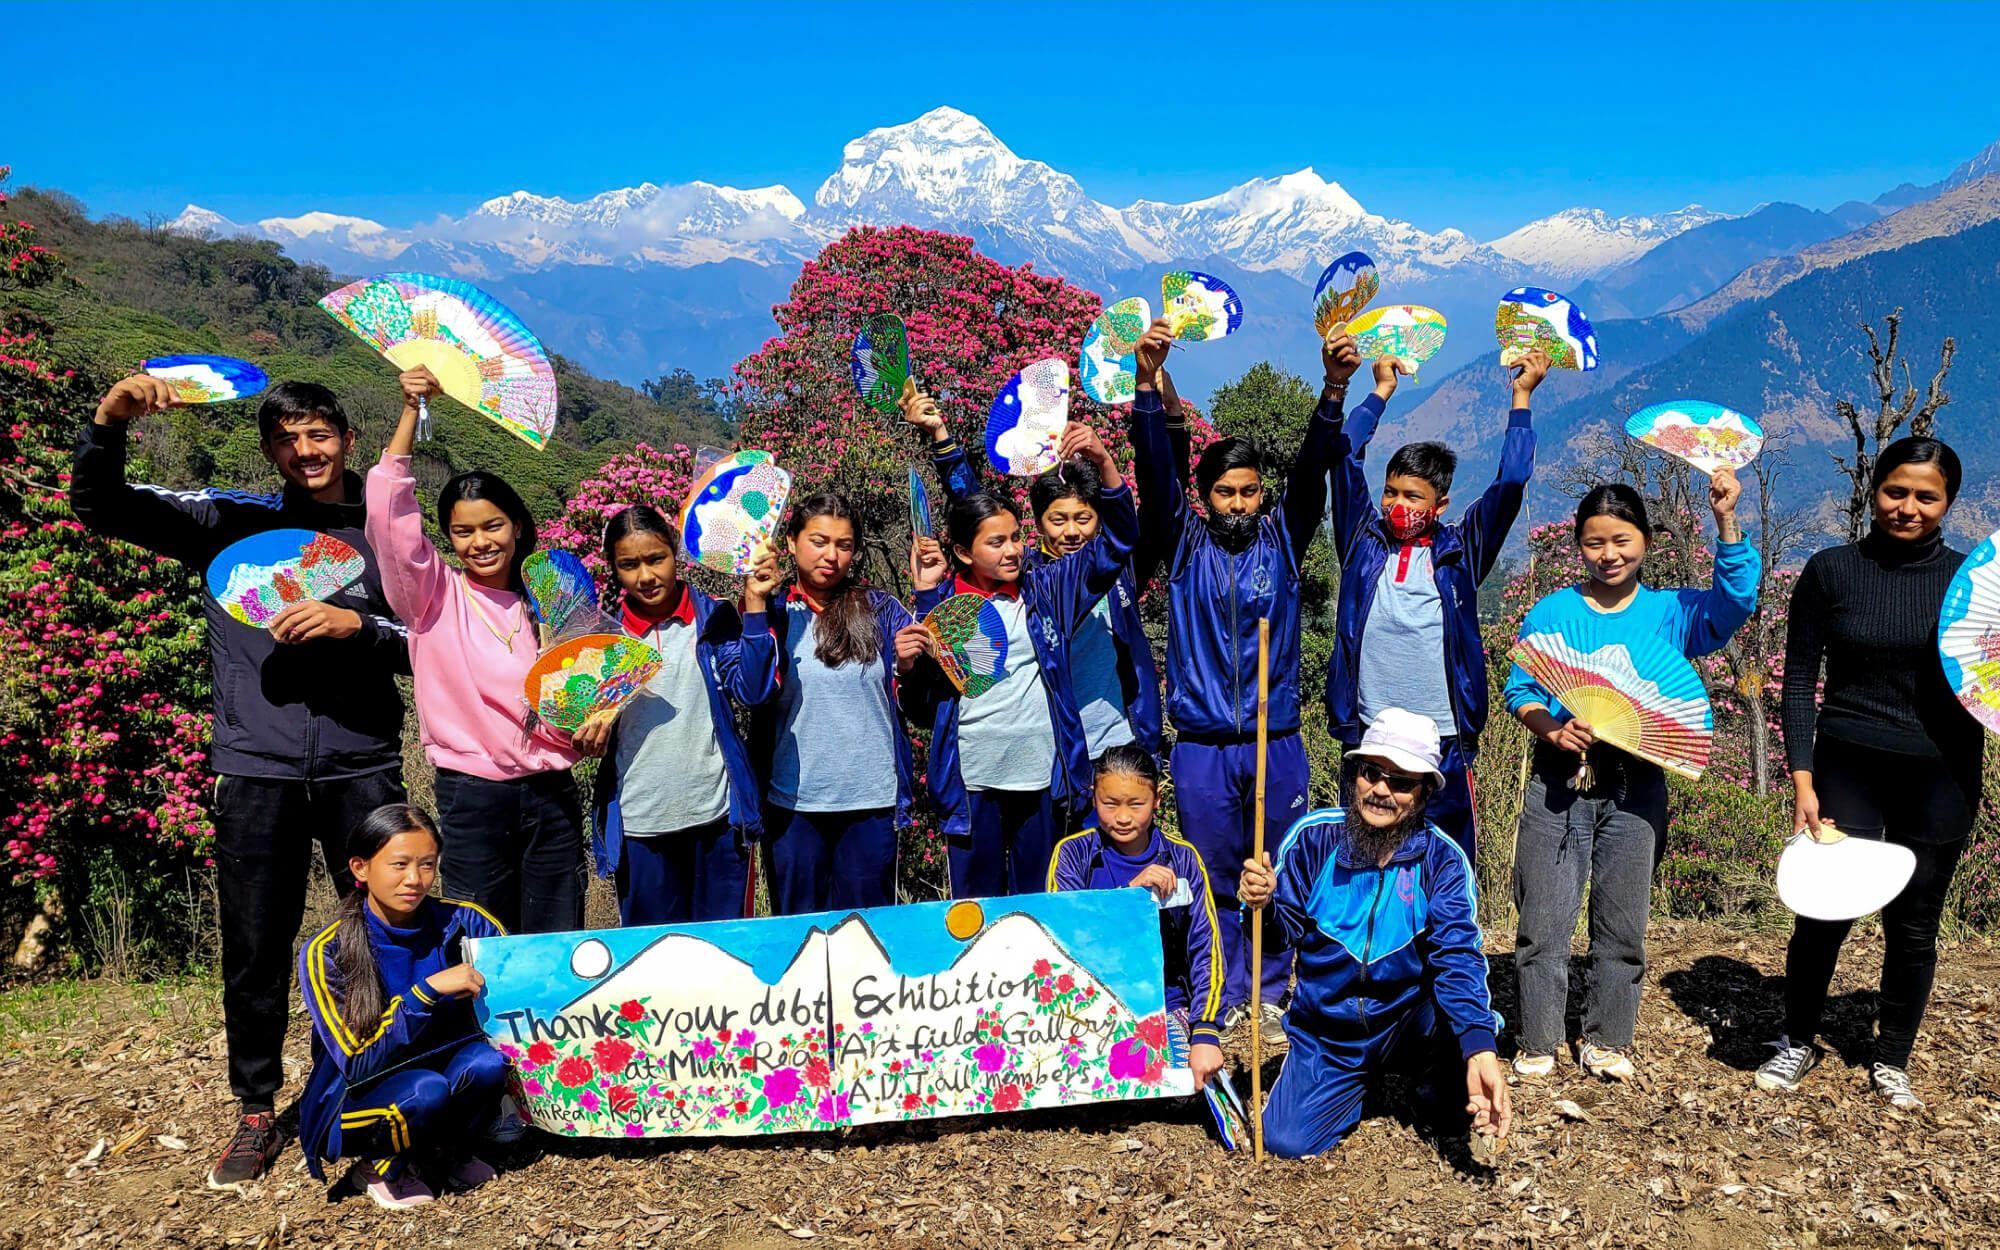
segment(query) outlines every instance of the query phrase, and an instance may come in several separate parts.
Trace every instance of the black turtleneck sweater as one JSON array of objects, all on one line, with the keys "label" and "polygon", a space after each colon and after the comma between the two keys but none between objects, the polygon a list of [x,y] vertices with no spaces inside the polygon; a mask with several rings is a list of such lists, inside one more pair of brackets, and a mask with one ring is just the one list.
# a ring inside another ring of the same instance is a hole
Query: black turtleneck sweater
[{"label": "black turtleneck sweater", "polygon": [[[1967,555],[1944,544],[1941,531],[1912,543],[1872,530],[1862,541],[1822,550],[1809,559],[1796,584],[1790,603],[1782,699],[1782,723],[1790,770],[1811,771],[1815,730],[1840,741],[1902,754],[1942,758],[1955,774],[1979,770],[1983,742],[1981,726],[1962,708],[1944,676],[1937,648],[1940,609],[1949,584]],[[1814,691],[1824,659],[1825,693],[1816,714]]]}]

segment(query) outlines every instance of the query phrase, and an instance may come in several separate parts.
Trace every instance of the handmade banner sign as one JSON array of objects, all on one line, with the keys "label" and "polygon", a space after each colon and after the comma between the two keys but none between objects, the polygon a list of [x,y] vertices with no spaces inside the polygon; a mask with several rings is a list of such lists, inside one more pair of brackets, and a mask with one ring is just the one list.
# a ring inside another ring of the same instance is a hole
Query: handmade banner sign
[{"label": "handmade banner sign", "polygon": [[287,607],[300,602],[327,599],[362,578],[366,561],[349,543],[333,536],[302,529],[267,530],[230,544],[217,555],[206,570],[206,586],[233,619],[257,629],[267,629],[272,619]]},{"label": "handmade banner sign", "polygon": [[1162,276],[1162,315],[1168,322],[1175,338],[1184,341],[1212,341],[1225,337],[1240,328],[1244,313],[1242,301],[1234,289],[1217,276],[1194,271],[1173,271]]},{"label": "handmade banner sign", "polygon": [[1106,406],[1132,402],[1136,395],[1136,345],[1151,324],[1151,308],[1143,297],[1130,297],[1116,302],[1106,308],[1092,324],[1083,341],[1079,361],[1079,375],[1082,388],[1093,402]]},{"label": "handmade banner sign", "polygon": [[1354,336],[1359,353],[1364,359],[1399,358],[1413,371],[1437,354],[1444,344],[1447,324],[1444,315],[1433,308],[1411,305],[1390,305],[1365,311],[1347,324],[1347,332]]},{"label": "handmade banner sign", "polygon": [[1945,676],[1964,708],[1988,730],[2000,734],[2000,561],[2000,532],[1985,538],[1959,567],[1947,589],[1939,615],[1939,651]]},{"label": "handmade banner sign", "polygon": [[1739,469],[1750,463],[1761,449],[1765,434],[1755,420],[1722,405],[1702,400],[1678,399],[1649,406],[1627,419],[1626,430],[1628,436],[1676,457],[1711,475],[1721,468]]},{"label": "handmade banner sign", "polygon": [[1511,289],[1496,308],[1495,333],[1501,349],[1500,364],[1511,368],[1536,347],[1546,351],[1554,368],[1590,371],[1598,366],[1595,330],[1579,308],[1565,296],[1543,288],[1528,286]]},{"label": "handmade banner sign", "polygon": [[1713,738],[1713,710],[1699,674],[1679,650],[1656,634],[1625,641],[1602,637],[1593,629],[1535,633],[1520,639],[1509,656],[1572,715],[1588,723],[1597,739],[1686,777],[1699,778],[1708,764]]},{"label": "handmade banner sign", "polygon": [[552,1133],[596,1137],[755,1135],[1192,1094],[1185,1042],[1165,1009],[1158,908],[1146,891],[1127,888],[695,924],[502,937],[466,942],[467,956],[486,981],[475,1007],[484,1030],[511,1063],[520,1104],[531,1123]]},{"label": "handmade banner sign", "polygon": [[1379,291],[1379,276],[1371,258],[1359,251],[1345,254],[1328,265],[1319,278],[1315,293],[1315,329],[1322,340],[1342,331],[1372,300]]},{"label": "handmade banner sign", "polygon": [[[321,308],[404,372],[425,365],[437,379],[445,393],[540,450],[555,427],[558,393],[553,367],[538,339],[510,309],[486,292],[462,280],[418,273],[392,273],[355,282],[333,291],[318,301]],[[420,405],[419,438],[428,436],[428,401]]]},{"label": "handmade banner sign", "polygon": [[683,546],[694,561],[715,571],[738,576],[747,575],[754,565],[756,549],[774,536],[781,521],[793,482],[791,474],[777,465],[771,453],[757,448],[725,454],[701,470],[691,489],[681,519]]},{"label": "handmade banner sign", "polygon": [[172,389],[177,402],[190,405],[216,403],[257,394],[267,388],[269,379],[265,371],[250,362],[226,356],[178,354],[147,359],[139,366],[144,373],[167,382]]},{"label": "handmade banner sign", "polygon": [[911,374],[906,329],[900,318],[890,312],[871,316],[856,336],[851,349],[851,374],[856,389],[867,406],[887,417],[899,414],[898,401]]}]

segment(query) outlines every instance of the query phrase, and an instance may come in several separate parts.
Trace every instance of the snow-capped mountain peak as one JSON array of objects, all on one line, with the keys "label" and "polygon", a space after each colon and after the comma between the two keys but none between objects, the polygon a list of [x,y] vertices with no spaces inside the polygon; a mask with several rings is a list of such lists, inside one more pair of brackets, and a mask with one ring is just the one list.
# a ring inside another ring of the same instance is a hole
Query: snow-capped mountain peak
[{"label": "snow-capped mountain peak", "polygon": [[1665,214],[1614,217],[1598,209],[1576,206],[1530,223],[1490,243],[1492,250],[1528,266],[1537,278],[1565,280],[1595,276],[1636,258],[1660,243],[1687,230],[1727,216],[1691,205]]}]

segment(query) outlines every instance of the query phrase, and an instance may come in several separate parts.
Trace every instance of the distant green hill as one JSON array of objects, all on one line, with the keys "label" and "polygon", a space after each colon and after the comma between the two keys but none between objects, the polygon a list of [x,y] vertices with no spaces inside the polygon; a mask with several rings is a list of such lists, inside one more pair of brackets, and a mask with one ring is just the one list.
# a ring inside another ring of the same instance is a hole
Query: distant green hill
[{"label": "distant green hill", "polygon": [[[77,201],[58,193],[27,190],[11,206],[67,258],[68,279],[54,288],[20,293],[15,303],[61,328],[60,342],[77,364],[120,375],[150,356],[179,352],[221,353],[252,360],[277,379],[317,380],[335,390],[359,429],[356,467],[365,469],[377,456],[401,407],[393,368],[315,306],[318,298],[341,284],[321,266],[295,264],[270,242],[195,240],[127,221],[92,222]],[[685,372],[668,375],[641,392],[587,374],[555,356],[560,396],[556,436],[539,452],[449,400],[434,409],[436,438],[420,447],[422,480],[434,485],[451,472],[477,467],[500,473],[516,486],[540,516],[554,515],[579,480],[610,455],[643,441],[657,445],[721,443],[732,437],[722,413],[701,384]],[[166,485],[270,486],[276,481],[256,447],[254,399],[158,415],[145,424],[149,461]]]}]

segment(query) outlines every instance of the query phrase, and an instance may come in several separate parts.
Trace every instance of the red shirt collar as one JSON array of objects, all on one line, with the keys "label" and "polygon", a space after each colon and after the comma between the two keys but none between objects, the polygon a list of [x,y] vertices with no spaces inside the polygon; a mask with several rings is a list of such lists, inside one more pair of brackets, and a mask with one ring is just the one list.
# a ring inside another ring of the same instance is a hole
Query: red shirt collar
[{"label": "red shirt collar", "polygon": [[665,616],[655,619],[635,613],[629,601],[624,602],[622,609],[622,623],[626,631],[636,637],[643,637],[672,620],[692,626],[695,622],[695,613],[693,597],[685,583],[681,583],[678,588],[678,598],[676,604]]},{"label": "red shirt collar", "polygon": [[814,615],[820,614],[823,610],[821,606],[814,601],[795,583],[788,587],[786,599],[788,603],[796,603],[805,605]]},{"label": "red shirt collar", "polygon": [[961,576],[954,574],[954,594],[970,594],[986,597],[996,596],[1010,598],[1018,598],[1020,593],[1020,581],[1003,584],[991,592],[982,590]]}]

